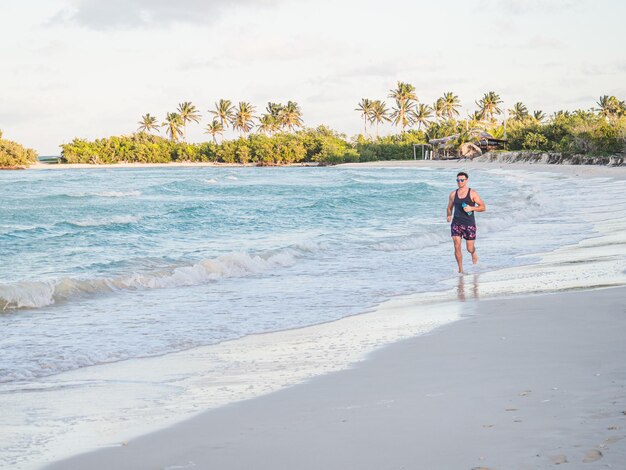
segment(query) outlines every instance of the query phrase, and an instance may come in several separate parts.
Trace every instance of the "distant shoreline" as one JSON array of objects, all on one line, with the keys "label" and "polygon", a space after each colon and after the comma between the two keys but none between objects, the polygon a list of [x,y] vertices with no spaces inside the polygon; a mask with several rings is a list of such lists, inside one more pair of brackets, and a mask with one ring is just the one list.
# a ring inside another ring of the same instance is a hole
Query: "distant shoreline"
[{"label": "distant shoreline", "polygon": [[[78,169],[91,168],[143,168],[188,167],[261,167],[260,165],[254,164],[228,163],[204,162],[170,162],[168,163],[124,163],[104,164],[66,163],[55,164],[43,163],[37,163],[32,165],[27,169],[42,170]],[[280,165],[272,165],[279,166],[300,167],[323,166],[321,165],[296,163],[298,164]]]},{"label": "distant shoreline", "polygon": [[[626,179],[626,166],[615,167],[602,165],[585,165],[533,163],[495,162],[481,162],[464,159],[456,160],[400,160],[378,161],[355,163],[347,163],[329,166],[336,168],[406,168],[410,167],[417,168],[456,168],[468,170],[475,169],[512,169],[528,171],[556,172],[574,176],[601,177],[609,177],[621,179]],[[217,168],[224,167],[246,167],[257,168],[257,164],[218,163],[212,162],[174,162],[170,163],[127,163],[105,164],[54,164],[36,163],[27,169],[32,170],[92,169],[97,168],[114,168],[119,169],[191,167],[213,167]],[[316,167],[325,165],[297,164],[278,165],[284,167]]]},{"label": "distant shoreline", "polygon": [[495,162],[475,161],[463,159],[459,160],[414,160],[392,161],[381,161],[357,163],[348,163],[337,165],[337,167],[368,168],[400,168],[404,167],[425,168],[451,168],[468,171],[475,170],[500,169],[536,172],[550,172],[563,174],[576,177],[607,177],[619,179],[626,179],[626,166],[586,165],[535,163]]}]

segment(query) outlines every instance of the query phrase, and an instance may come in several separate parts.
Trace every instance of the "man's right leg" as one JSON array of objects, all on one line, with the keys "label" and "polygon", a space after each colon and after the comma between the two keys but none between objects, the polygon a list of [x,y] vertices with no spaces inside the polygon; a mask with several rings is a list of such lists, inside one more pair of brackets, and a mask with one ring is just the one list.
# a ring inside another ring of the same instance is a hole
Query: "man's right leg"
[{"label": "man's right leg", "polygon": [[452,239],[454,244],[454,248],[455,258],[457,262],[458,266],[458,271],[459,273],[463,273],[462,259],[462,246],[461,242],[462,240],[460,236],[452,236]]}]

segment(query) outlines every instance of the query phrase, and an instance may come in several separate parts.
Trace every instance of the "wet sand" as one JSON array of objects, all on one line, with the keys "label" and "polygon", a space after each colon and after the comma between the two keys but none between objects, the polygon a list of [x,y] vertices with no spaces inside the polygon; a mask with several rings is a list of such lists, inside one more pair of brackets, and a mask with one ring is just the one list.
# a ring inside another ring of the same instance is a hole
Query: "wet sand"
[{"label": "wet sand", "polygon": [[327,374],[278,392],[208,411],[172,427],[108,448],[77,456],[47,467],[51,469],[171,469],[196,468],[237,469],[446,469],[534,469],[566,464],[571,468],[623,468],[626,452],[626,287],[467,302],[465,318],[426,334],[383,347],[349,369]]}]

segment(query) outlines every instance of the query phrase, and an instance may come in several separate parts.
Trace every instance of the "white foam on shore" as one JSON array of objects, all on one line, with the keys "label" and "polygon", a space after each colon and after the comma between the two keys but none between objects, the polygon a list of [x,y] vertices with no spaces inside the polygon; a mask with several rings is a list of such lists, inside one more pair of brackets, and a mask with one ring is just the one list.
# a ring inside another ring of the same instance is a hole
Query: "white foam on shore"
[{"label": "white foam on shore", "polygon": [[[0,439],[5,447],[0,463],[21,469],[36,468],[44,463],[80,452],[115,444],[130,438],[174,423],[207,409],[258,396],[298,383],[319,375],[343,369],[361,360],[371,351],[385,344],[431,331],[437,327],[460,318],[461,304],[429,305],[383,305],[376,311],[310,327],[251,336],[236,340],[158,357],[131,360],[70,371],[41,380],[31,386],[21,383],[0,388],[0,408],[10,411],[2,417],[7,426],[0,427]],[[31,393],[27,406],[19,397],[22,393]]]}]

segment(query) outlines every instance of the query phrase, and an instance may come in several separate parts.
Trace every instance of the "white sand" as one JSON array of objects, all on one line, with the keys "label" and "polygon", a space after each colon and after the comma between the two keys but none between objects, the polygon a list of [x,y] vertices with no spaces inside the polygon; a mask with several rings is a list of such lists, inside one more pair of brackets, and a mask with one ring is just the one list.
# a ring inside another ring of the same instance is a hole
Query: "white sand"
[{"label": "white sand", "polygon": [[626,457],[626,288],[618,288],[541,296],[491,300],[478,303],[477,313],[425,336],[409,339],[380,350],[354,368],[322,376],[305,383],[265,396],[219,408],[169,428],[128,442],[124,445],[86,454],[48,467],[52,469],[146,469],[213,468],[225,470],[244,469],[360,469],[539,469],[567,463],[570,468],[624,468]]},{"label": "white sand", "polygon": [[614,167],[596,165],[545,164],[539,163],[516,163],[482,162],[467,160],[398,160],[394,161],[380,161],[337,165],[335,168],[357,167],[358,168],[391,168],[395,167],[450,168],[458,169],[460,171],[483,170],[500,169],[511,170],[534,171],[551,172],[565,174],[570,176],[593,177],[610,177],[618,179],[626,179],[626,166]]}]

